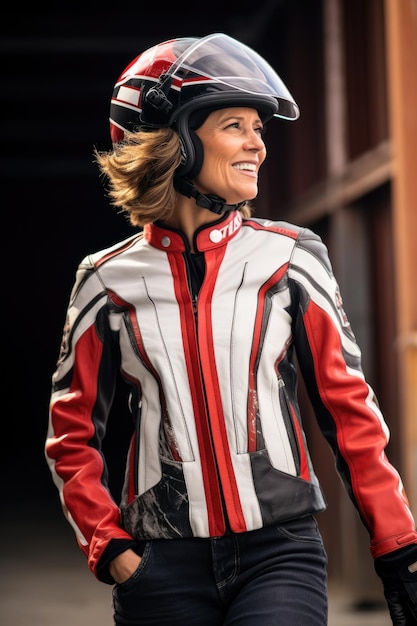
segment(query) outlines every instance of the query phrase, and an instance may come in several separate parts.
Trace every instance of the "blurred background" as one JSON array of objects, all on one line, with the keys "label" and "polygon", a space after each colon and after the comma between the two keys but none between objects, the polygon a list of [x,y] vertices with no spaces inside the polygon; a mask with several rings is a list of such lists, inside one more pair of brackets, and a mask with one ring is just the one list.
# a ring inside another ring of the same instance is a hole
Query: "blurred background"
[{"label": "blurred background", "polygon": [[[2,504],[1,528],[8,568],[13,560],[24,566],[25,551],[39,542],[38,532],[46,533],[45,558],[59,561],[60,541],[53,542],[58,528],[75,552],[79,550],[63,525],[58,496],[43,457],[51,377],[57,358],[68,298],[77,265],[85,254],[109,245],[133,233],[125,218],[110,206],[93,160],[93,148],[110,149],[108,118],[112,88],[122,70],[140,51],[168,38],[224,32],[250,45],[263,55],[283,78],[302,111],[297,123],[278,121],[268,125],[266,140],[269,156],[261,171],[259,196],[254,203],[256,216],[287,220],[315,229],[327,244],[344,299],[344,306],[363,353],[365,374],[376,392],[392,434],[388,454],[401,472],[415,516],[417,505],[417,0],[259,0],[255,3],[229,0],[206,2],[178,1],[162,9],[159,3],[126,1],[105,9],[101,2],[86,1],[69,3],[41,2],[26,10],[12,4],[0,24],[2,64],[0,177],[3,212],[3,373],[4,423],[0,449]],[[382,601],[381,586],[374,573],[368,546],[369,540],[336,475],[332,456],[317,428],[301,384],[300,393],[312,455],[328,501],[328,510],[318,517],[329,557],[329,584],[336,594],[341,588],[349,605],[358,609],[376,606]],[[115,491],[119,488],[122,470],[109,452]],[[113,421],[127,421],[116,400]],[[22,605],[9,597],[16,617]],[[110,426],[108,438],[115,442],[116,431]],[[31,626],[47,624],[32,617]],[[18,619],[6,623],[23,625]]]}]

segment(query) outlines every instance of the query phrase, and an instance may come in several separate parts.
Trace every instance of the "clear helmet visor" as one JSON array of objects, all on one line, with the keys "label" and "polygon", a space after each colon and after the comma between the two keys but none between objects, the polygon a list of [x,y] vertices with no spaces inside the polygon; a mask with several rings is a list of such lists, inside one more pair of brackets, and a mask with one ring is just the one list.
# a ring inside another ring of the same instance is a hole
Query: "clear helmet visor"
[{"label": "clear helmet visor", "polygon": [[222,33],[216,33],[193,41],[178,57],[170,69],[169,74],[169,79],[177,78],[182,81],[186,81],[194,76],[204,76],[222,84],[227,88],[231,88],[246,94],[257,96],[270,96],[276,98],[280,109],[275,116],[288,119],[297,119],[299,115],[299,110],[291,94],[284,83],[269,63],[254,50],[238,41]]}]

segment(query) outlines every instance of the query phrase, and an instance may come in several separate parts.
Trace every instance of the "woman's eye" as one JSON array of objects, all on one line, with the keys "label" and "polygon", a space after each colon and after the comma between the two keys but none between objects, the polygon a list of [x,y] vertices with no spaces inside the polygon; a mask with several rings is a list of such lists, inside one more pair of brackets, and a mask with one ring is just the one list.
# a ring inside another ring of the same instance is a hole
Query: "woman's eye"
[{"label": "woman's eye", "polygon": [[[263,136],[263,135],[265,131],[265,127],[264,126],[254,127],[253,131],[261,136]],[[238,120],[237,122],[233,122],[227,125],[226,128],[235,128],[239,129],[243,128]]]}]

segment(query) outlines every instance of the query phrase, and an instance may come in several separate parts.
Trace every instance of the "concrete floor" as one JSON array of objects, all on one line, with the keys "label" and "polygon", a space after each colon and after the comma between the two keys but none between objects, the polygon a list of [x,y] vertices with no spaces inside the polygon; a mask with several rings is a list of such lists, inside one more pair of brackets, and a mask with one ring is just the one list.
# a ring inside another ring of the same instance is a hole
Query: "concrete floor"
[{"label": "concrete floor", "polygon": [[[111,600],[111,587],[98,582],[87,568],[85,559],[75,542],[72,530],[64,519],[56,511],[52,514],[41,513],[27,517],[21,512],[17,515],[6,511],[2,516],[0,527],[1,545],[0,598],[0,623],[4,626],[113,626]],[[358,611],[353,609],[342,594],[332,591],[329,596],[329,626],[391,626],[387,610],[383,607],[377,610]]]}]

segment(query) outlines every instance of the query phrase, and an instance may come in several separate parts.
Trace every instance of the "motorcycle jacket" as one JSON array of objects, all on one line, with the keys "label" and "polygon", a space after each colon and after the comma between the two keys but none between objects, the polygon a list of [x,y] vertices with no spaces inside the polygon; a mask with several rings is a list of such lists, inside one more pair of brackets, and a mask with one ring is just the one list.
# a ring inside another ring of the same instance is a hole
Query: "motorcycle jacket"
[{"label": "motorcycle jacket", "polygon": [[[240,211],[232,211],[195,231],[193,255],[182,233],[155,223],[144,226],[143,231],[109,248],[86,257],[80,264],[70,299],[59,359],[53,380],[46,454],[64,509],[93,572],[99,577],[100,560],[110,542],[169,538],[222,536],[228,530],[239,533],[322,511],[327,506],[311,462],[297,399],[297,362],[319,425],[335,456],[337,470],[371,538],[371,554],[375,557],[417,541],[414,523],[399,475],[384,455],[390,433],[361,368],[361,354],[347,318],[325,245],[313,231],[287,223],[255,218],[242,219]],[[134,422],[121,501],[116,503],[110,492],[102,443],[119,375],[129,386],[129,406]]]}]

